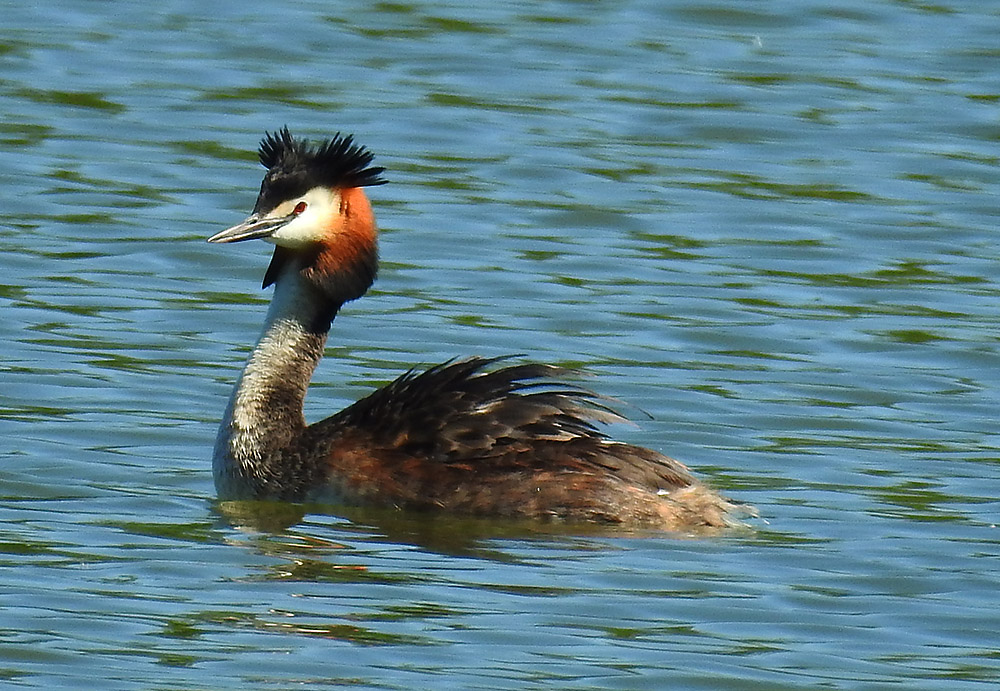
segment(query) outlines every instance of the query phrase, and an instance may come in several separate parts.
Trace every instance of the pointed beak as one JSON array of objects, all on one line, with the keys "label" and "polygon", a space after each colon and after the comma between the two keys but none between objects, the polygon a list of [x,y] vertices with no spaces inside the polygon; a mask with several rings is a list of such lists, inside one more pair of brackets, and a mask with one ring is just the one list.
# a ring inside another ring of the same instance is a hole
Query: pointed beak
[{"label": "pointed beak", "polygon": [[257,214],[253,214],[241,223],[220,232],[207,239],[209,243],[230,243],[270,237],[274,233],[293,219],[294,215],[279,217],[262,217]]}]

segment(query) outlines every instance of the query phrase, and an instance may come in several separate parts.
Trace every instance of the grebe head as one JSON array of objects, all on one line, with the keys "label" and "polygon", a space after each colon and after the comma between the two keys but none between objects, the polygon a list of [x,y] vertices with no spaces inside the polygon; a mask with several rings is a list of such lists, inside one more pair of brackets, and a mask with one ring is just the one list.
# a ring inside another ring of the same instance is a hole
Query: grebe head
[{"label": "grebe head", "polygon": [[[353,136],[337,133],[332,139],[315,142],[294,138],[286,127],[274,133],[266,133],[260,144],[258,154],[261,164],[267,169],[252,214],[242,222],[207,238],[211,243],[230,243],[262,238],[277,246],[264,280],[264,287],[274,283],[293,259],[303,278],[321,283],[332,278],[354,278],[355,288],[337,296],[343,301],[359,297],[373,282],[377,263],[375,218],[362,187],[383,184],[383,168],[370,166],[374,156],[364,147],[353,143]],[[344,280],[335,280],[340,289],[345,289]]]}]

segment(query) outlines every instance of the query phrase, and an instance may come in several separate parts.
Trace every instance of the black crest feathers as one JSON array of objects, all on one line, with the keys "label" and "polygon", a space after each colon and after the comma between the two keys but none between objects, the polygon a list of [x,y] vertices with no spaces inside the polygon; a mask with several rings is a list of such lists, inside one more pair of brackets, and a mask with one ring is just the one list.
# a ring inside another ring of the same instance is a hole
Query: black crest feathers
[{"label": "black crest feathers", "polygon": [[260,144],[258,154],[261,164],[267,168],[255,210],[259,213],[268,211],[283,201],[302,194],[317,185],[346,188],[378,185],[386,182],[381,176],[385,168],[371,166],[374,155],[364,147],[354,143],[352,136],[338,133],[331,139],[317,142],[293,137],[286,126],[274,133],[266,133]]}]

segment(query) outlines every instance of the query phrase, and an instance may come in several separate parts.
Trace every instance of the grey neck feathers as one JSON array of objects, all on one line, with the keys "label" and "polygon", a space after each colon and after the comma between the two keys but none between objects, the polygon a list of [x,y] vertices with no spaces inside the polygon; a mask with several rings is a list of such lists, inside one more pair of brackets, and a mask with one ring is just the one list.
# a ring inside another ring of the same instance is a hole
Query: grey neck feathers
[{"label": "grey neck feathers", "polygon": [[330,323],[340,306],[299,274],[295,267],[288,266],[276,282],[275,292],[260,339],[250,356],[231,398],[216,441],[213,466],[218,494],[221,499],[274,498],[293,498],[318,479],[319,468],[313,467],[298,447],[305,425],[303,406],[310,379],[322,356]]}]

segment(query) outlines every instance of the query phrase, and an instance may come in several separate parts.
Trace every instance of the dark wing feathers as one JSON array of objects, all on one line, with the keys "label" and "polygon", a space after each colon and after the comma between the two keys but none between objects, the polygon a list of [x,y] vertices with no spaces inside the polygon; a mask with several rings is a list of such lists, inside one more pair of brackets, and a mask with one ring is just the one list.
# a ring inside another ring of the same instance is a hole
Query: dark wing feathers
[{"label": "dark wing feathers", "polygon": [[506,358],[472,358],[446,362],[419,373],[412,370],[334,416],[314,426],[320,438],[341,430],[364,434],[374,446],[439,463],[461,465],[474,464],[483,471],[534,467],[539,470],[571,469],[582,472],[610,473],[639,486],[654,488],[684,487],[695,481],[685,466],[649,449],[609,441],[595,424],[625,421],[598,394],[553,380],[567,371],[550,365],[518,364],[491,370],[487,368]]},{"label": "dark wing feathers", "polygon": [[504,358],[471,358],[441,364],[419,373],[412,370],[331,418],[329,422],[368,432],[378,443],[442,460],[457,459],[503,452],[518,445],[542,440],[565,441],[574,438],[604,439],[593,423],[622,420],[608,407],[596,403],[596,394],[563,385],[553,389],[551,379],[566,372],[558,367],[536,364],[514,365],[490,371],[485,369]]},{"label": "dark wing feathers", "polygon": [[553,380],[566,371],[549,365],[523,364],[490,368],[504,358],[473,358],[443,363],[422,372],[410,371],[337,414],[306,429],[302,454],[328,457],[328,480],[335,496],[402,507],[444,509],[468,514],[541,518],[561,517],[614,522],[624,521],[681,527],[707,522],[695,504],[702,502],[720,522],[729,504],[699,484],[684,465],[652,450],[609,440],[595,425],[623,419],[596,394]]}]

